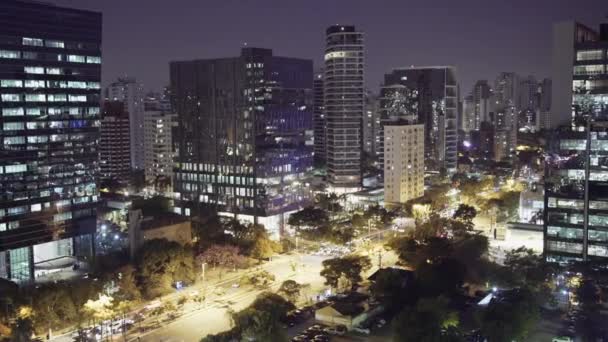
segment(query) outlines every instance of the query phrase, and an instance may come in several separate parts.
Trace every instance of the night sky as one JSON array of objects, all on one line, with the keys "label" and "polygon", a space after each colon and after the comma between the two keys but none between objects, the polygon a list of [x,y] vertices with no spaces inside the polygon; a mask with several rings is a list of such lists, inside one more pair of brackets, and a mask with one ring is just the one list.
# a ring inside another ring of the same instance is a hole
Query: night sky
[{"label": "night sky", "polygon": [[414,65],[453,65],[457,67],[463,95],[468,93],[473,83],[479,79],[493,80],[499,71],[513,71],[523,74],[532,74],[540,78],[550,76],[551,60],[551,24],[556,21],[574,19],[595,28],[608,13],[608,0],[511,0],[505,1],[479,0],[445,1],[380,0],[182,0],[50,0],[57,5],[101,11],[104,15],[103,62],[104,85],[121,75],[133,76],[144,83],[145,88],[157,90],[168,83],[168,61],[175,60],[236,56],[245,41],[250,46],[272,48],[276,55],[314,59],[315,67],[321,66],[324,44],[324,29],[331,24],[354,24],[366,33],[366,80],[368,88],[376,92],[385,72],[394,67]]}]

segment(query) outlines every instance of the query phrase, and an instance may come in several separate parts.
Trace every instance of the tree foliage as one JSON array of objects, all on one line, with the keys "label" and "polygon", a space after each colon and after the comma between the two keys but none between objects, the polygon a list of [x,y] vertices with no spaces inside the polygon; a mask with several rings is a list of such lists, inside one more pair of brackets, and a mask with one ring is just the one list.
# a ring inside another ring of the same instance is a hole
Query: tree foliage
[{"label": "tree foliage", "polygon": [[163,294],[170,292],[172,286],[175,282],[180,281],[187,283],[192,283],[196,276],[198,268],[195,266],[193,254],[190,248],[182,246],[178,243],[159,239],[154,239],[146,242],[139,251],[136,259],[139,272],[139,284],[146,284],[142,287],[144,295],[148,298],[154,298]]},{"label": "tree foliage", "polygon": [[350,284],[352,286],[359,284],[362,280],[361,273],[371,267],[371,261],[369,257],[353,255],[350,255],[340,258],[327,259],[322,262],[323,267],[321,274],[326,280],[325,284],[334,288],[338,288],[338,283],[341,277],[344,277]]},{"label": "tree foliage", "polygon": [[510,342],[514,340],[520,341],[525,340],[529,332],[537,323],[540,317],[539,310],[539,304],[535,295],[527,289],[523,289],[508,298],[508,300],[492,301],[488,307],[481,313],[481,333],[491,341],[504,342]]},{"label": "tree foliage", "polygon": [[302,285],[293,280],[285,280],[281,285],[278,291],[278,293],[284,296],[288,300],[292,303],[296,303],[301,293]]}]

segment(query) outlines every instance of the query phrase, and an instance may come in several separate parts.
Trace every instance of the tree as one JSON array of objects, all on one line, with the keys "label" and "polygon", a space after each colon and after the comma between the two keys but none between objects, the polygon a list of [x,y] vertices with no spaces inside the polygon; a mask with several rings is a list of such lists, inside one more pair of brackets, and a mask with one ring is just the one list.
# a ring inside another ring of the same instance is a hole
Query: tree
[{"label": "tree", "polygon": [[393,334],[393,341],[398,342],[438,342],[441,338],[441,326],[439,321],[432,312],[419,311],[414,307],[408,307],[395,317],[393,324],[394,329]]},{"label": "tree", "polygon": [[143,288],[145,297],[152,298],[170,292],[172,286],[175,282],[180,281],[187,283],[192,283],[196,276],[198,267],[195,267],[192,250],[177,243],[161,239],[154,239],[146,242],[140,249],[136,258],[140,280],[140,284],[145,284]]},{"label": "tree", "polygon": [[450,258],[446,258],[434,263],[424,263],[419,266],[416,271],[416,278],[421,292],[428,296],[435,296],[443,294],[454,294],[459,292],[464,282],[466,271],[466,267],[456,259]]},{"label": "tree", "polygon": [[278,247],[276,243],[268,238],[267,234],[260,234],[255,240],[251,249],[250,253],[252,257],[258,259],[262,260],[263,259],[267,259],[273,256]]},{"label": "tree", "polygon": [[525,286],[535,291],[539,291],[546,285],[550,279],[551,274],[555,272],[555,265],[547,263],[542,256],[537,254],[533,250],[522,247],[506,253],[504,264],[510,277],[506,282],[513,287],[518,287]]},{"label": "tree", "polygon": [[246,341],[257,341],[280,342],[284,342],[288,340],[286,330],[281,326],[280,322],[267,312],[257,310],[253,308],[247,308],[234,314],[232,318],[236,327],[240,330],[241,340]]},{"label": "tree", "polygon": [[271,292],[264,292],[259,294],[254,301],[250,306],[250,307],[260,311],[269,312],[274,319],[279,320],[285,317],[289,311],[294,310],[295,308],[294,304],[286,300],[281,296]]},{"label": "tree", "polygon": [[30,318],[21,318],[21,317],[16,320],[11,329],[11,337],[10,341],[17,342],[27,342],[32,341],[32,336],[34,332],[33,324]]},{"label": "tree", "polygon": [[539,318],[539,307],[537,299],[533,293],[526,289],[521,289],[519,292],[514,294],[505,300],[499,301],[492,301],[486,309],[481,313],[481,331],[483,335],[493,342],[510,342],[514,340],[525,340],[531,328],[535,326]]},{"label": "tree", "polygon": [[299,229],[303,227],[313,227],[325,224],[329,221],[327,211],[320,208],[316,208],[312,206],[309,206],[290,215],[288,222],[289,225],[297,227]]},{"label": "tree", "polygon": [[296,303],[299,297],[300,297],[301,287],[302,287],[300,284],[293,280],[287,280],[282,283],[280,289],[279,287],[278,293],[282,294],[284,297],[292,303]]},{"label": "tree", "polygon": [[77,311],[69,294],[63,284],[52,284],[39,288],[34,294],[32,300],[32,310],[33,308],[32,322],[37,332],[41,332],[49,331],[53,328],[61,328],[76,320]]},{"label": "tree", "polygon": [[266,288],[270,286],[275,280],[275,276],[267,271],[263,270],[261,271],[250,275],[246,275],[241,278],[241,283],[245,285],[251,285],[255,287],[262,288]]},{"label": "tree", "polygon": [[323,268],[320,274],[326,279],[325,284],[334,288],[338,288],[338,283],[341,277],[343,277],[350,282],[351,287],[356,285],[362,281],[361,272],[371,268],[371,261],[368,257],[362,256],[350,255],[341,258],[327,259],[322,262]]},{"label": "tree", "polygon": [[131,209],[134,210],[141,209],[144,216],[156,216],[163,213],[169,212],[170,204],[168,198],[161,196],[156,196],[151,198],[145,199],[141,198],[135,199],[132,203]]},{"label": "tree", "polygon": [[89,317],[95,322],[100,322],[105,321],[111,319],[116,316],[113,303],[114,299],[112,297],[105,295],[100,295],[97,300],[93,300],[89,299],[84,305],[84,310],[88,317]]},{"label": "tree", "polygon": [[136,280],[136,272],[135,268],[131,265],[126,265],[117,270],[117,285],[119,289],[118,293],[116,294],[116,298],[122,301],[137,301],[141,299],[141,294],[140,290],[137,285]]},{"label": "tree", "polygon": [[239,267],[245,263],[244,257],[240,254],[240,250],[237,246],[229,245],[222,245],[214,244],[209,247],[201,254],[198,257],[201,263],[207,263],[213,267],[217,267],[221,265],[226,267],[230,267],[234,268]]},{"label": "tree", "polygon": [[404,272],[397,271],[393,271],[389,268],[377,273],[377,275],[370,287],[370,291],[374,298],[377,300],[390,310],[399,309],[402,305],[411,304],[412,299],[417,297],[414,289],[410,285],[406,292],[405,288],[409,283],[413,279],[405,278]]},{"label": "tree", "polygon": [[465,204],[461,203],[456,210],[453,215],[453,219],[465,221],[471,221],[475,218],[477,214],[477,210],[472,206]]}]

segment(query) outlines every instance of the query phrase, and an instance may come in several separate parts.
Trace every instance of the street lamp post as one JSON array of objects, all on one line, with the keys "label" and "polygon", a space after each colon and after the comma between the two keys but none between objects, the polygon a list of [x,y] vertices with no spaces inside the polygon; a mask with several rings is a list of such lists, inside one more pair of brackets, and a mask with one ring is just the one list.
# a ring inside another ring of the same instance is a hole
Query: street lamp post
[{"label": "street lamp post", "polygon": [[202,269],[202,280],[204,284],[205,281],[205,268],[206,264],[204,261],[201,265]]}]

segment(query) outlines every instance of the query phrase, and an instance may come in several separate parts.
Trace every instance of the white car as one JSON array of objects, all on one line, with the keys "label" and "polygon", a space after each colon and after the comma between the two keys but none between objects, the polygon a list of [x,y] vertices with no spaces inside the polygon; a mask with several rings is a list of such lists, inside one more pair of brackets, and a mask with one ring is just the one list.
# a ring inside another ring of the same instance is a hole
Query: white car
[{"label": "white car", "polygon": [[552,340],[552,342],[571,342],[575,341],[570,337],[566,336],[563,336],[559,337],[554,337]]}]

